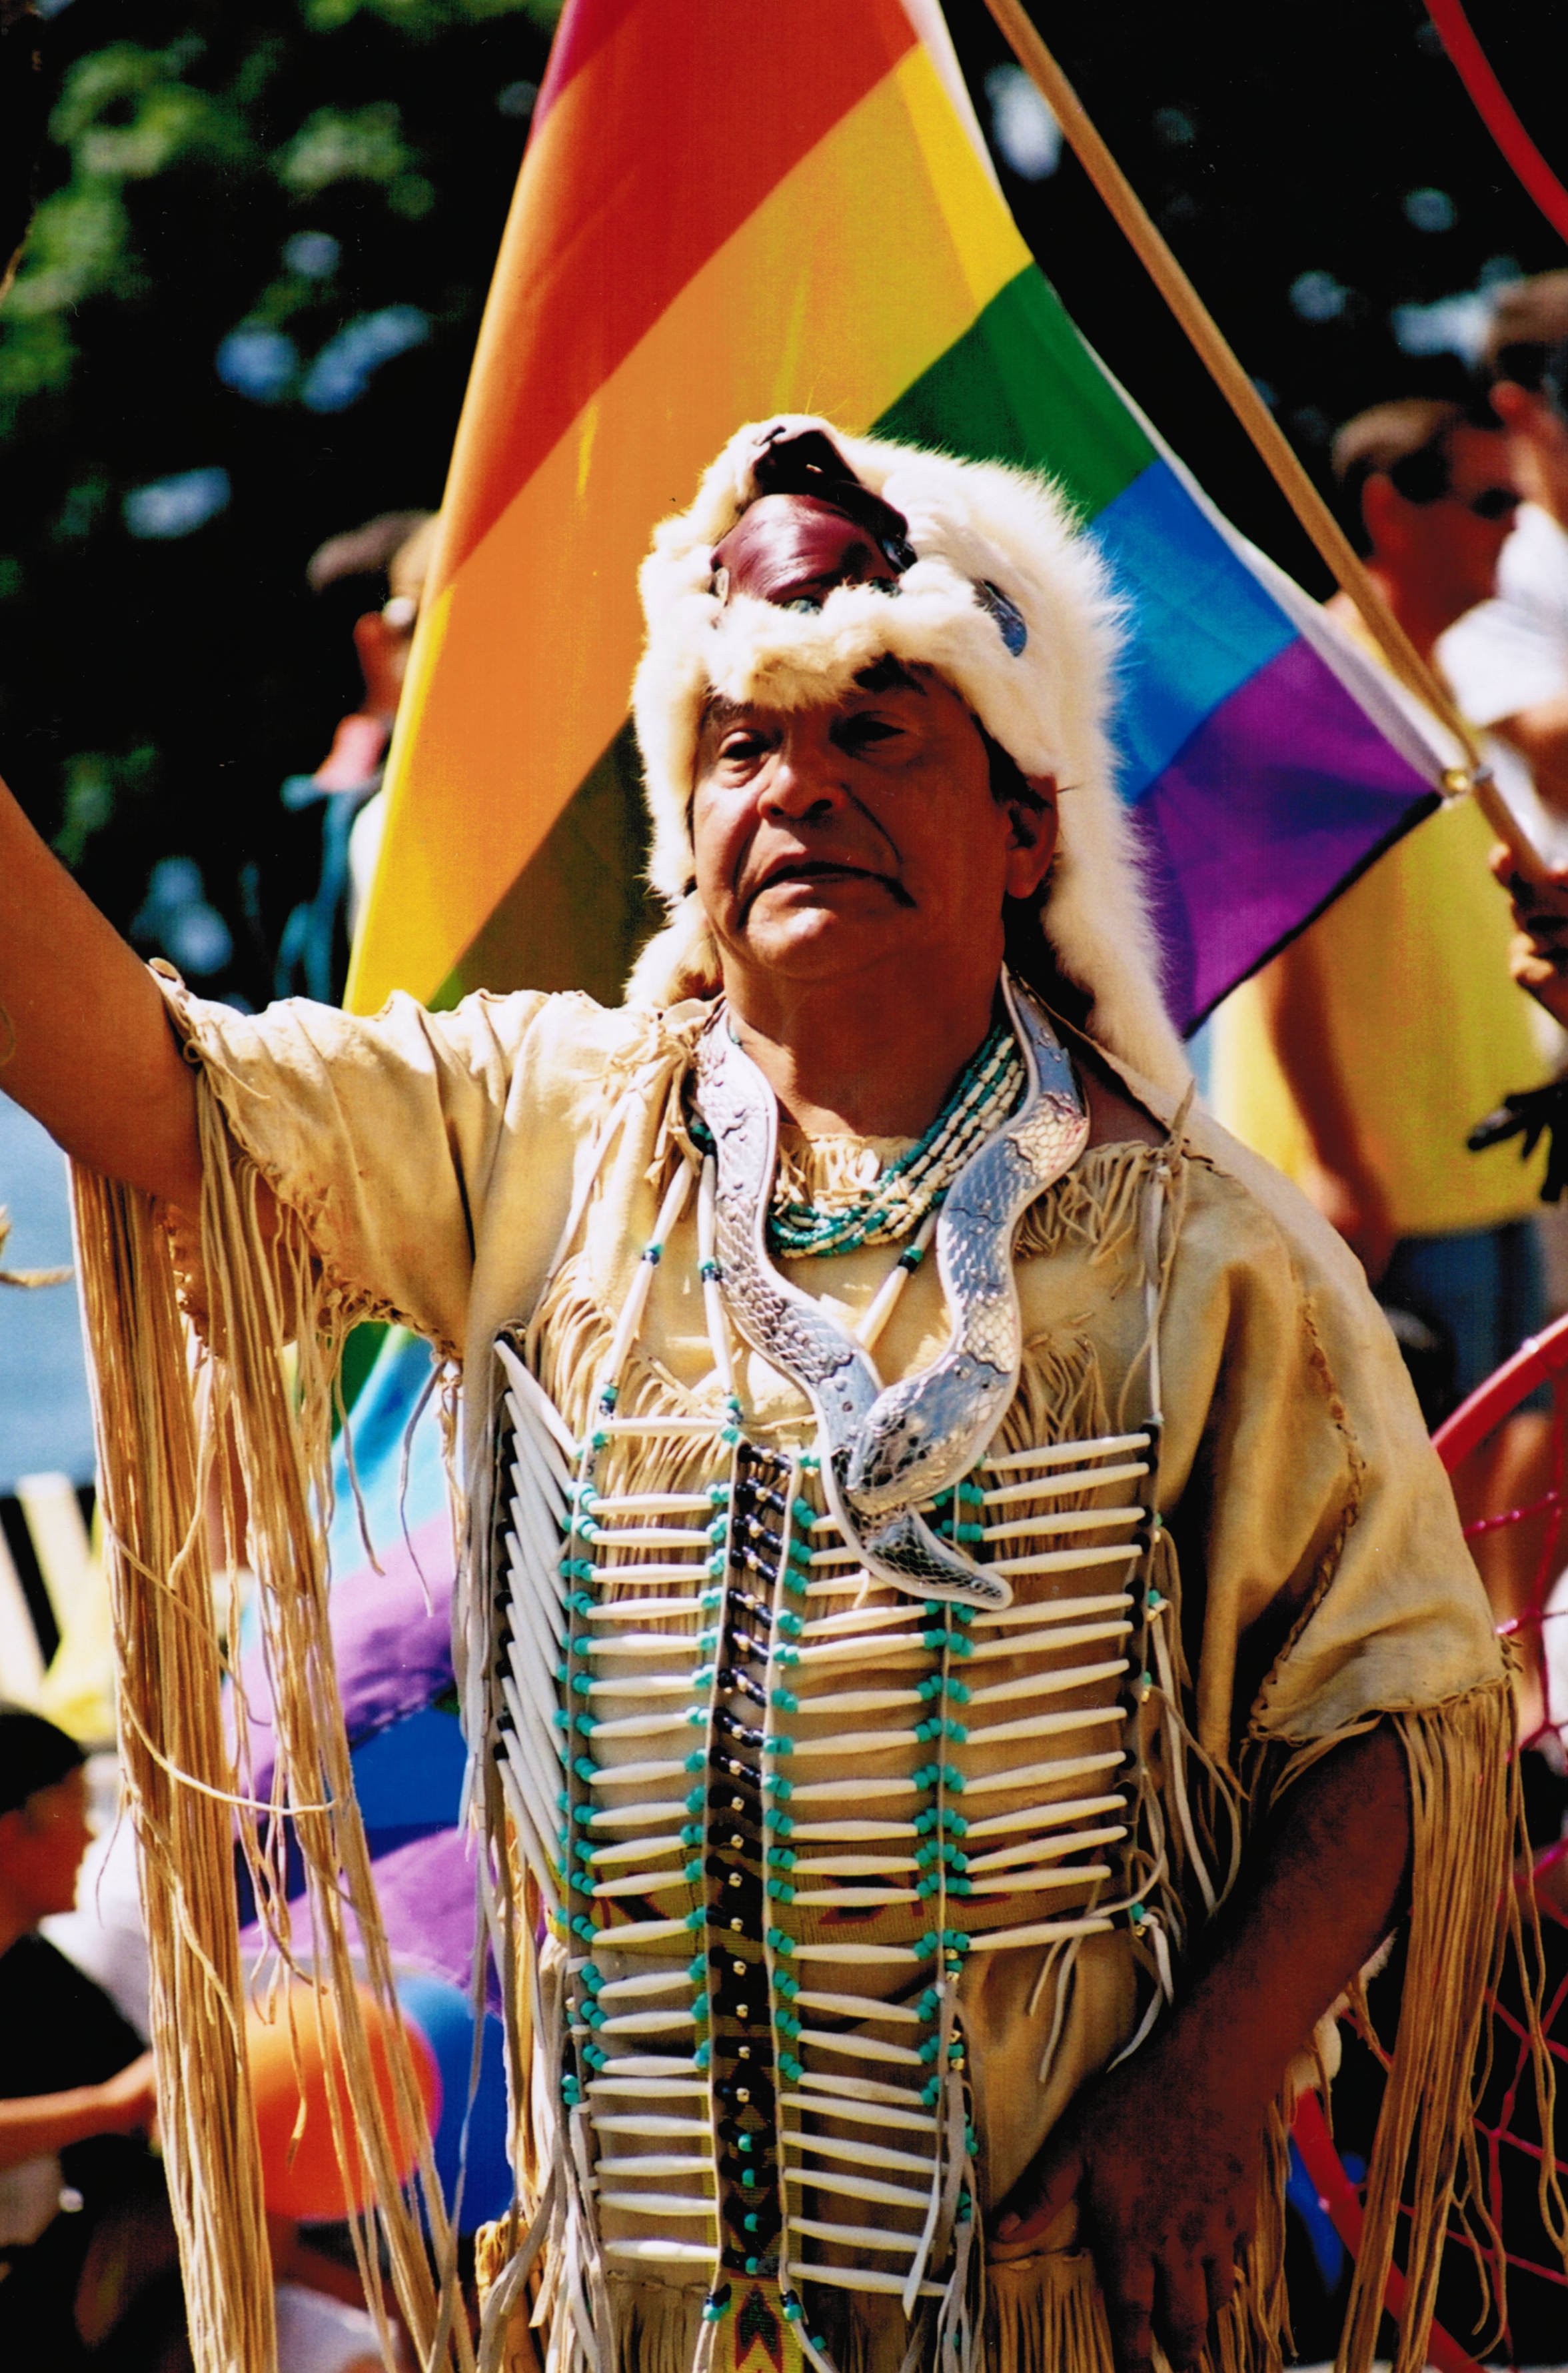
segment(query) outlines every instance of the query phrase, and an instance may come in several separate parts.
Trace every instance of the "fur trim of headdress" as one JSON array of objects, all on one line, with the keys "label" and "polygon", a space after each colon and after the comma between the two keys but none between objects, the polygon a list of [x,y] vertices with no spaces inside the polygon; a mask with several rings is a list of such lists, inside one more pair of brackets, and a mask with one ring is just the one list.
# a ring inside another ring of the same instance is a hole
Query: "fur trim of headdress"
[{"label": "fur trim of headdress", "polygon": [[[633,709],[653,829],[649,874],[672,918],[644,952],[626,987],[629,1000],[661,1005],[717,988],[718,959],[695,893],[689,817],[701,717],[710,694],[788,710],[835,697],[881,655],[931,667],[954,688],[1026,777],[1054,778],[1060,793],[1060,841],[1041,917],[1059,969],[1092,999],[1091,1032],[1109,1051],[1153,1081],[1184,1090],[1190,1073],[1158,989],[1158,952],[1138,875],[1132,827],[1115,789],[1106,723],[1120,637],[1118,608],[1099,553],[1052,485],[1022,470],[972,462],[872,438],[844,437],[826,421],[797,416],[741,429],[707,472],[693,507],[660,526],[639,578],[648,637],[635,682]],[[713,590],[712,550],[758,495],[755,462],[780,429],[826,434],[859,480],[904,515],[916,558],[894,591],[873,584],[837,585],[813,614],[738,594],[724,602]],[[979,588],[997,588],[1023,619],[1028,639],[1015,656]]]}]

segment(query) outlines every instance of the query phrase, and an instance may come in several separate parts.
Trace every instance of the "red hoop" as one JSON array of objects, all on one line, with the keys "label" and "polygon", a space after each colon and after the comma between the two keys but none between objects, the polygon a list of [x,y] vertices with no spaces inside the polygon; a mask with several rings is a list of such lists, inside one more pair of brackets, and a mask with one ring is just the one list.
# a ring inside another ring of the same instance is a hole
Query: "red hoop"
[{"label": "red hoop", "polygon": [[1568,1317],[1567,1314],[1530,1339],[1487,1379],[1434,1432],[1432,1441],[1449,1474],[1540,1384],[1568,1370]]},{"label": "red hoop", "polygon": [[[1531,1338],[1489,1377],[1434,1432],[1432,1441],[1449,1475],[1544,1382],[1552,1381],[1560,1395],[1568,1384],[1568,1315]],[[1336,2152],[1316,2096],[1304,2096],[1293,2123],[1293,2139],[1324,2209],[1352,2257],[1360,2252],[1362,2203]],[[1469,2353],[1433,2320],[1427,2349],[1430,2363],[1445,2373],[1480,2373]],[[1402,2319],[1405,2285],[1398,2268],[1391,2268],[1384,2305],[1396,2322]]]}]

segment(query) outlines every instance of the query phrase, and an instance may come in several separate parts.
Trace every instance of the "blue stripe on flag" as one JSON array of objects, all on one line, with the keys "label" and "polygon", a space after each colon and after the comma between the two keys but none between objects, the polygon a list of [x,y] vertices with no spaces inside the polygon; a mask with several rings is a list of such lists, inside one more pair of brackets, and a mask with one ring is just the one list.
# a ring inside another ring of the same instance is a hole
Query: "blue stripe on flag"
[{"label": "blue stripe on flag", "polygon": [[1128,606],[1128,649],[1120,670],[1114,731],[1121,794],[1130,804],[1140,801],[1207,717],[1294,638],[1293,624],[1203,514],[1166,462],[1157,459],[1092,520],[1090,528],[1112,569],[1117,592]]}]

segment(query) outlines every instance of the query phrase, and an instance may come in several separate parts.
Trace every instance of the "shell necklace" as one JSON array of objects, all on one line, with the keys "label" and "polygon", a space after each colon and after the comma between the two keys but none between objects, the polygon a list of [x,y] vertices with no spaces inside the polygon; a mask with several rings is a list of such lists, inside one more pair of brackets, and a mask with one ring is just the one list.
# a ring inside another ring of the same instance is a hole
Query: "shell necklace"
[{"label": "shell necklace", "polygon": [[885,1166],[863,1194],[851,1200],[804,1201],[792,1198],[782,1175],[774,1181],[768,1218],[768,1245],[774,1255],[788,1257],[826,1255],[895,1241],[913,1231],[943,1196],[978,1145],[1017,1105],[1026,1084],[1024,1060],[1012,1029],[999,1021],[965,1070],[944,1106],[918,1142]]}]

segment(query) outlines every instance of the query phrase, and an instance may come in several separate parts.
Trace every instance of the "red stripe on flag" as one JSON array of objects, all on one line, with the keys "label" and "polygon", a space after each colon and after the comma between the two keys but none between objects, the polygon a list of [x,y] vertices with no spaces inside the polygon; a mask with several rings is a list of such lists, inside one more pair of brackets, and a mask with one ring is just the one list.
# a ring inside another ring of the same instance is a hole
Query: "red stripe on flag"
[{"label": "red stripe on flag", "polygon": [[549,53],[546,70],[532,113],[532,128],[536,131],[570,81],[618,29],[626,18],[646,0],[578,0],[565,9]]},{"label": "red stripe on flag", "polygon": [[[901,0],[797,0],[743,11],[666,0],[594,0],[563,19],[563,36],[581,61],[531,144],[498,260],[448,497],[441,577],[446,582],[589,401],[691,278],[777,184],[916,44]],[[610,146],[602,129],[630,123],[638,135]],[[620,18],[607,38],[595,38],[600,17]],[[669,489],[672,503],[690,498],[684,485]]]}]

